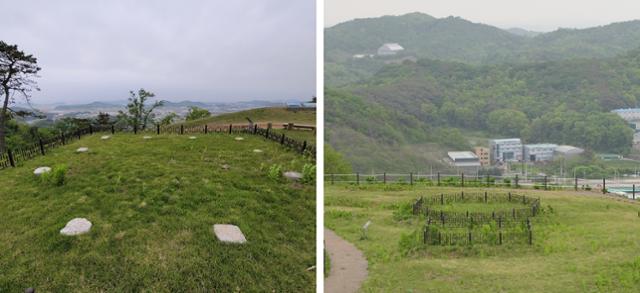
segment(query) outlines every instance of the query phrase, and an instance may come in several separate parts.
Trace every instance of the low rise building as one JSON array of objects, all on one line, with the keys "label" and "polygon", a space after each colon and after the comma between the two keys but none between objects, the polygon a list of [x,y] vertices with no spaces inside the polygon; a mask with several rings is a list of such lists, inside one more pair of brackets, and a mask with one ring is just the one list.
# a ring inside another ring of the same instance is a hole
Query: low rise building
[{"label": "low rise building", "polygon": [[537,162],[550,161],[553,159],[555,150],[558,146],[555,144],[528,144],[523,146],[523,157],[526,162]]},{"label": "low rise building", "polygon": [[489,140],[490,150],[490,162],[493,164],[509,162],[516,162],[522,160],[523,148],[522,141],[518,138],[511,138],[507,139],[493,139]]},{"label": "low rise building", "polygon": [[386,56],[395,55],[400,52],[404,50],[404,48],[398,44],[396,43],[386,43],[380,47],[377,51],[378,56]]},{"label": "low rise building", "polygon": [[580,155],[580,154],[584,153],[584,149],[568,145],[561,145],[557,147],[556,148],[553,155],[557,157],[568,158]]},{"label": "low rise building", "polygon": [[477,156],[481,165],[482,166],[486,166],[490,165],[490,153],[489,148],[483,147],[475,147],[474,150],[475,155]]},{"label": "low rise building", "polygon": [[473,152],[469,151],[453,151],[447,153],[449,161],[453,166],[461,168],[479,168],[481,165],[479,159]]}]

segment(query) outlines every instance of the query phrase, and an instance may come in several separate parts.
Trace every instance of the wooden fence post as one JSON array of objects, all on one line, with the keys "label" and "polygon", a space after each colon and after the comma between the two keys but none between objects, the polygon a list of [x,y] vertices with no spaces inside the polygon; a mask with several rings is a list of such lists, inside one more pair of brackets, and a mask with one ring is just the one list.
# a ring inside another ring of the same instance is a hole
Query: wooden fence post
[{"label": "wooden fence post", "polygon": [[578,189],[578,180],[577,176],[573,179],[575,180],[574,183],[574,190],[577,191]]},{"label": "wooden fence post", "polygon": [[283,145],[285,141],[285,133],[282,133],[281,140],[280,139],[280,144]]},{"label": "wooden fence post", "polygon": [[232,124],[230,124],[229,127],[229,134],[233,133],[232,132]]},{"label": "wooden fence post", "polygon": [[137,134],[137,125],[138,124],[134,125],[134,134]]},{"label": "wooden fence post", "polygon": [[387,180],[386,173],[385,171],[383,174],[383,184],[386,184]]},{"label": "wooden fence post", "polygon": [[515,187],[518,188],[519,188],[519,179],[518,174],[516,174],[515,181]]},{"label": "wooden fence post", "polygon": [[181,135],[184,134],[184,125],[181,124],[180,127],[180,133]]},{"label": "wooden fence post", "polygon": [[205,124],[204,129],[204,133],[207,134],[208,134],[208,124]]},{"label": "wooden fence post", "polygon": [[332,172],[331,177],[331,185],[334,185],[334,175]]},{"label": "wooden fence post", "polygon": [[115,134],[115,126],[113,125],[111,125],[111,129],[112,135]]},{"label": "wooden fence post", "polygon": [[254,128],[253,133],[256,134],[257,133],[258,125],[256,124],[254,124]]},{"label": "wooden fence post", "polygon": [[544,178],[544,189],[547,190],[547,175],[545,175]]},{"label": "wooden fence post", "polygon": [[462,171],[461,176],[461,187],[464,187],[464,174]]},{"label": "wooden fence post", "polygon": [[360,179],[359,173],[356,173],[357,185],[359,185],[359,180],[360,182],[359,177]]},{"label": "wooden fence post", "polygon": [[437,176],[437,186],[440,186],[440,174],[438,171]]},{"label": "wooden fence post", "polygon": [[532,245],[532,230],[530,229],[528,229],[528,241],[529,245]]},{"label": "wooden fence post", "polygon": [[79,128],[76,133],[79,140],[80,138],[81,140],[81,132]]},{"label": "wooden fence post", "polygon": [[499,234],[499,245],[503,245],[502,244],[503,241],[502,240],[503,236],[502,238],[502,232],[500,229]]},{"label": "wooden fence post", "polygon": [[607,193],[606,192],[606,182],[605,178],[603,178],[602,191],[603,194]]},{"label": "wooden fence post", "polygon": [[45,153],[44,145],[41,138],[38,139],[38,140],[41,153],[44,157]]},{"label": "wooden fence post", "polygon": [[157,131],[157,135],[160,135],[160,124],[156,124],[156,129],[157,127],[156,131],[157,129],[156,133]]},{"label": "wooden fence post", "polygon": [[633,184],[632,191],[632,197],[634,201],[635,199],[635,184]]},{"label": "wooden fence post", "polygon": [[487,191],[485,191],[484,194],[484,200],[486,204],[487,202]]},{"label": "wooden fence post", "polygon": [[468,232],[468,242],[470,246],[472,243],[472,235],[470,229]]},{"label": "wooden fence post", "polygon": [[61,135],[62,145],[65,145],[65,139],[64,132],[61,132]]},{"label": "wooden fence post", "polygon": [[413,174],[411,171],[410,176],[410,185],[413,185]]},{"label": "wooden fence post", "polygon": [[7,148],[8,158],[9,158],[9,162],[12,167],[16,167],[14,158],[13,154],[10,149]]},{"label": "wooden fence post", "polygon": [[304,153],[307,147],[307,142],[306,139],[303,143],[301,151],[301,153]]},{"label": "wooden fence post", "polygon": [[268,138],[269,136],[269,134],[270,128],[267,128],[265,134],[265,138]]},{"label": "wooden fence post", "polygon": [[93,129],[91,123],[89,126],[89,132],[91,136],[93,133]]}]

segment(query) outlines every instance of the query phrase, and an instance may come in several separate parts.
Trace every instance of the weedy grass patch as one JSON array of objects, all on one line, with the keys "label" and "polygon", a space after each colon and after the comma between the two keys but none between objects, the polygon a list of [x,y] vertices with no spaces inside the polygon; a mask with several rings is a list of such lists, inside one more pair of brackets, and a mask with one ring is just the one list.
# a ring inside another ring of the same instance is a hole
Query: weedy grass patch
[{"label": "weedy grass patch", "polygon": [[[301,172],[307,161],[298,154],[257,136],[247,136],[243,142],[234,141],[234,135],[218,134],[201,135],[195,141],[179,135],[160,135],[146,141],[139,135],[117,133],[108,140],[103,140],[96,134],[51,151],[46,156],[23,162],[18,167],[0,171],[0,292],[20,292],[32,286],[39,292],[108,291],[192,292],[197,291],[234,292],[315,292],[315,272],[305,270],[315,264],[315,190],[313,186],[272,180],[261,166],[279,165],[287,169]],[[249,242],[242,245],[221,244],[212,233],[212,226],[217,223],[238,225]],[[94,225],[88,234],[72,237],[60,235],[59,231],[70,220],[77,217],[88,218]],[[53,166],[46,184],[34,178],[32,172],[36,166]],[[80,146],[90,147],[91,152],[79,155],[74,152]],[[254,153],[252,149],[262,149],[265,153]]]},{"label": "weedy grass patch", "polygon": [[[355,188],[348,186],[333,186],[325,185],[325,224],[331,229],[363,251],[369,263],[369,276],[360,291],[365,292],[590,292],[638,292],[640,288],[640,275],[637,252],[640,248],[640,230],[639,204],[626,201],[620,201],[589,192],[551,191],[515,191],[541,200],[541,216],[532,218],[534,233],[533,245],[514,243],[506,243],[502,245],[463,245],[455,246],[421,245],[422,237],[419,228],[424,225],[424,218],[412,216],[412,203],[421,196],[460,192],[460,188],[419,187],[390,190],[383,187]],[[368,219],[373,222],[368,228],[366,240],[361,239],[361,227]],[[474,209],[491,211],[494,207],[472,204]],[[449,210],[467,210],[466,205],[459,209],[455,206],[444,205]],[[483,192],[483,189],[465,188],[465,192]],[[497,204],[495,207],[510,208],[509,204]],[[491,189],[497,192],[510,192],[506,190]],[[479,229],[491,229],[483,226]]]}]

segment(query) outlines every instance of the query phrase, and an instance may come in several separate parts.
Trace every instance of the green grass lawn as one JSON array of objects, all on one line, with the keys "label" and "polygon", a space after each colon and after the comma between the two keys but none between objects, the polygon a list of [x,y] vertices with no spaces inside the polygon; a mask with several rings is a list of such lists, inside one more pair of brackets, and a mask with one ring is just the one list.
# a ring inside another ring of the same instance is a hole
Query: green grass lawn
[{"label": "green grass lawn", "polygon": [[248,123],[245,117],[248,117],[257,123],[264,123],[271,122],[275,125],[279,124],[288,123],[304,124],[315,125],[316,121],[316,111],[290,111],[283,107],[270,107],[268,108],[261,108],[242,111],[231,113],[227,113],[193,121],[184,122],[184,126],[190,126],[207,124],[213,124]]},{"label": "green grass lawn", "polygon": [[[55,149],[45,156],[21,163],[20,167],[0,170],[0,292],[20,292],[29,287],[35,287],[38,292],[108,291],[187,292],[315,292],[315,272],[305,270],[315,264],[315,187],[271,179],[266,175],[270,166],[280,164],[286,170],[300,171],[306,162],[300,155],[283,148],[278,144],[256,136],[219,134],[197,135],[197,140],[189,140],[187,136],[154,136],[149,140],[143,140],[141,135],[118,134],[103,142],[98,135],[88,136],[67,146]],[[244,246],[221,244],[212,233],[212,225],[217,223],[233,224],[240,227],[249,242]],[[36,180],[32,172],[38,166],[55,166],[61,164],[69,166],[65,185],[56,186]],[[70,219],[82,216],[94,223],[90,233],[74,237],[63,236],[58,233]],[[90,147],[90,153],[76,154],[75,149],[82,146]],[[234,136],[245,136],[245,141],[235,141]],[[254,153],[252,149],[262,149],[264,153]],[[228,163],[229,171],[221,168]]]},{"label": "green grass lawn", "polygon": [[[453,247],[423,246],[407,252],[400,241],[424,225],[423,221],[417,217],[400,219],[394,215],[408,203],[412,202],[421,195],[458,192],[460,188],[410,187],[359,188],[351,186],[325,186],[325,222],[327,226],[362,250],[369,261],[369,276],[362,287],[361,292],[640,292],[640,221],[638,204],[606,198],[594,193],[585,192],[518,190],[514,192],[541,198],[542,205],[547,211],[534,220],[534,244],[486,245],[475,245],[471,247]],[[373,220],[368,232],[368,240],[361,240],[361,227],[368,220]],[[469,192],[482,192],[482,189],[465,188]],[[549,212],[548,206],[552,206],[553,212]]]}]

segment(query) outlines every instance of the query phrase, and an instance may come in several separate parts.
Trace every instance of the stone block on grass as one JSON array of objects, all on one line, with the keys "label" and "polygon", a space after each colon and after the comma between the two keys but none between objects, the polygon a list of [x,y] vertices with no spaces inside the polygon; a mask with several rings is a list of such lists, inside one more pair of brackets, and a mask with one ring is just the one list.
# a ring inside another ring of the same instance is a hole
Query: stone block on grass
[{"label": "stone block on grass", "polygon": [[79,153],[84,153],[89,151],[89,148],[85,147],[81,147],[77,149],[76,152]]},{"label": "stone block on grass", "polygon": [[235,140],[237,141],[241,141],[245,139],[242,137],[236,137]]},{"label": "stone block on grass", "polygon": [[301,173],[293,171],[288,171],[283,173],[284,177],[290,180],[296,181],[301,180],[303,176]]},{"label": "stone block on grass", "polygon": [[215,224],[213,227],[213,231],[218,240],[224,243],[235,244],[243,244],[247,242],[247,241],[244,235],[238,227],[234,225],[224,224]]},{"label": "stone block on grass", "polygon": [[84,234],[89,232],[92,226],[91,222],[84,218],[75,218],[68,222],[64,228],[60,230],[60,234],[68,236],[72,236]]},{"label": "stone block on grass", "polygon": [[39,176],[45,173],[51,172],[51,169],[52,168],[44,166],[46,167],[39,167],[34,170],[34,175]]}]

